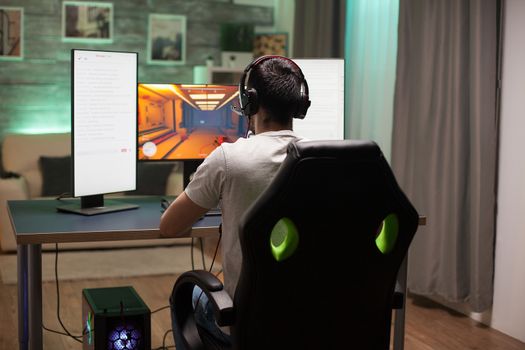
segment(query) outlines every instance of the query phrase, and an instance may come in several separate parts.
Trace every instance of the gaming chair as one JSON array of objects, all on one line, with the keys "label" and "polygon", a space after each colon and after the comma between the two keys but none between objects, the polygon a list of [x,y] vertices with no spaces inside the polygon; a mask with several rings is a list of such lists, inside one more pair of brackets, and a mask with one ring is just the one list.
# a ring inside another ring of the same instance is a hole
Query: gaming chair
[{"label": "gaming chair", "polygon": [[392,310],[399,302],[395,296],[396,277],[418,226],[418,214],[398,185],[390,168],[378,146],[374,142],[345,140],[341,141],[312,141],[289,144],[287,157],[270,185],[248,210],[241,220],[240,240],[243,257],[241,274],[233,302],[223,288],[219,279],[205,271],[193,271],[183,274],[174,285],[172,300],[179,325],[189,349],[220,349],[225,348],[211,340],[206,331],[196,326],[191,305],[192,289],[197,284],[204,290],[213,306],[218,324],[231,326],[232,348],[245,350],[272,349],[389,349]]}]

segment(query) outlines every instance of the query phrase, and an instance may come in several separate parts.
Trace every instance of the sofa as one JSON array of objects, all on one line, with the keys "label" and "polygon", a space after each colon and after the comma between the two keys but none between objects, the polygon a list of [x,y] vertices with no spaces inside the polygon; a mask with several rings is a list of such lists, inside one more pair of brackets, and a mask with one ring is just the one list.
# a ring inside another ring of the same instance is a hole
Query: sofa
[{"label": "sofa", "polygon": [[[69,133],[33,135],[9,134],[4,137],[1,151],[2,157],[3,173],[0,179],[0,249],[4,252],[16,251],[16,241],[11,225],[7,209],[7,200],[37,199],[42,198],[43,190],[49,192],[49,183],[57,173],[51,173],[47,170],[43,173],[43,158],[49,160],[62,160],[71,154],[71,142]],[[138,163],[137,188],[141,187],[142,191],[136,194],[162,194],[171,196],[178,195],[183,189],[182,167],[181,163],[163,163],[151,164]],[[189,239],[156,239],[154,240],[144,240],[74,243],[61,244],[61,248],[74,249],[99,248],[118,248],[134,246],[142,246],[180,244],[187,244]],[[163,182],[157,185],[163,193],[143,193],[151,190],[156,181]],[[54,244],[43,244],[43,250],[54,249]],[[144,178],[147,173],[152,174],[156,175],[148,179]],[[130,193],[111,194],[110,196],[126,195]],[[147,165],[149,167],[147,172],[140,170]],[[141,181],[148,185],[140,187]],[[56,195],[46,198],[54,198]]]}]

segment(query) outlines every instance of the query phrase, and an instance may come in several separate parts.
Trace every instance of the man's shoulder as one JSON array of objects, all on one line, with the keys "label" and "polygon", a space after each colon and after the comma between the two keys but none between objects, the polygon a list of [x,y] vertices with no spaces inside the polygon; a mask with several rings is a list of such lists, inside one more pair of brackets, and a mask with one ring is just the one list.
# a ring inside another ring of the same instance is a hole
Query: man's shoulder
[{"label": "man's shoulder", "polygon": [[232,143],[223,143],[220,148],[222,148],[225,153],[241,151],[242,152],[253,149],[261,149],[261,146],[266,147],[276,147],[278,148],[290,142],[296,142],[303,141],[303,138],[294,134],[274,135],[268,138],[268,135],[261,134],[246,138],[240,138]]},{"label": "man's shoulder", "polygon": [[249,139],[244,138],[240,138],[234,142],[226,142],[221,144],[216,150],[220,150],[223,159],[230,159],[230,158],[243,155],[247,150],[251,148],[250,144]]}]

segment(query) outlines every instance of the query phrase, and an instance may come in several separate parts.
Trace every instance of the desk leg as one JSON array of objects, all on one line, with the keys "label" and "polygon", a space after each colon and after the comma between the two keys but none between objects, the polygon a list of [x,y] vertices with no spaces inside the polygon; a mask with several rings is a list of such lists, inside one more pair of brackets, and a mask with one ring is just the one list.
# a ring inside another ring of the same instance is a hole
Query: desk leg
[{"label": "desk leg", "polygon": [[403,261],[401,265],[398,273],[397,280],[396,291],[403,293],[403,305],[401,309],[396,309],[395,312],[394,329],[393,350],[404,350],[405,330],[405,315],[407,296],[407,268],[408,252],[407,255]]},{"label": "desk leg", "polygon": [[29,263],[28,285],[29,287],[29,340],[30,350],[43,350],[42,321],[42,270],[41,266],[42,262],[41,251],[41,244],[31,244],[28,251]]},{"label": "desk leg", "polygon": [[19,350],[28,350],[29,343],[28,324],[28,251],[28,245],[17,245],[17,262],[18,284],[18,328]]}]

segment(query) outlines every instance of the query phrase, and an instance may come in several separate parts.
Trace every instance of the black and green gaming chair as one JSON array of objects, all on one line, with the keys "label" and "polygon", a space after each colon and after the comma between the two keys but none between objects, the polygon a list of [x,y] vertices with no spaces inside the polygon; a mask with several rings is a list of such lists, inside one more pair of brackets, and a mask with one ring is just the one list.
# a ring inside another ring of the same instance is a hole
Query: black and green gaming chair
[{"label": "black and green gaming chair", "polygon": [[240,239],[243,257],[241,274],[233,302],[223,289],[220,281],[213,275],[204,271],[192,271],[184,274],[176,281],[171,299],[175,306],[177,319],[188,349],[205,349],[225,348],[211,339],[206,332],[195,325],[191,304],[192,288],[197,284],[205,291],[213,305],[218,324],[231,326],[232,348],[247,350],[270,349],[389,349],[392,309],[403,305],[402,295],[395,293],[396,277],[418,226],[418,214],[399,187],[389,166],[378,146],[374,142],[344,140],[340,141],[311,141],[290,144],[286,158],[271,184],[248,210],[241,221]]}]

